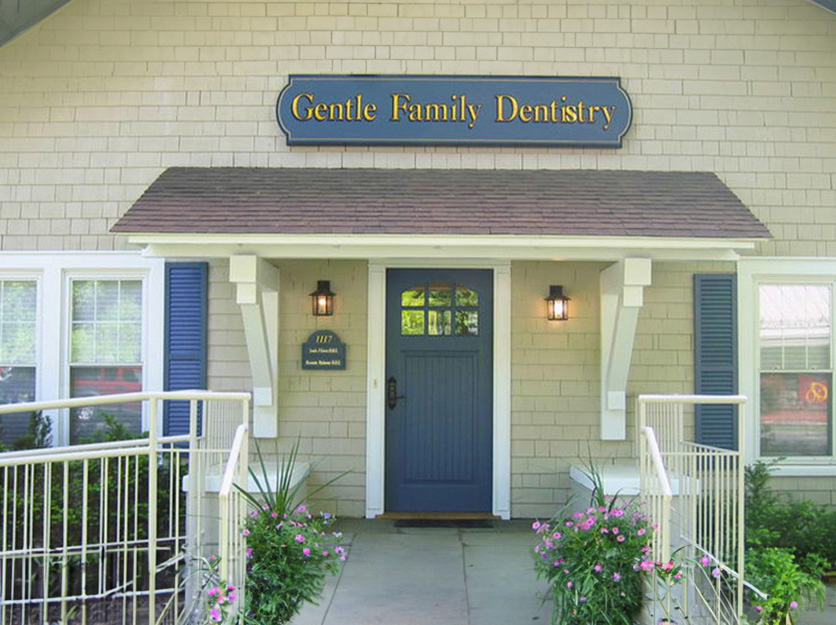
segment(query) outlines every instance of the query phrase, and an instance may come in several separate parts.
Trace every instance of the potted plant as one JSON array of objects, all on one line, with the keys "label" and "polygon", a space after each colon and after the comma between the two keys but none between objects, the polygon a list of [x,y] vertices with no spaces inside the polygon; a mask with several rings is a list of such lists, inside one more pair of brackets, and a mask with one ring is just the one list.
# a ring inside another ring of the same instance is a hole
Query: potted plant
[{"label": "potted plant", "polygon": [[532,525],[539,541],[534,549],[537,574],[549,582],[554,600],[553,625],[631,625],[642,607],[644,574],[653,568],[648,540],[653,527],[638,505],[631,500],[604,497],[597,474],[592,473],[594,487],[591,505],[586,510],[572,513],[566,509],[547,522],[536,522]]}]

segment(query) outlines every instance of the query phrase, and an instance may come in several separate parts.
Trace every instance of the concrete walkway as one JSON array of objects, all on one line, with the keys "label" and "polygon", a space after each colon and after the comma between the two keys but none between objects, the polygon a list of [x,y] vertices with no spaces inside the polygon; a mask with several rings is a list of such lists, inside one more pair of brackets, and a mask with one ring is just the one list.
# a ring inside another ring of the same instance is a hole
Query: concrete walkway
[{"label": "concrete walkway", "polygon": [[[338,529],[343,532],[349,553],[348,559],[339,576],[329,578],[320,606],[307,605],[292,624],[299,625],[548,625],[551,617],[551,602],[542,603],[547,584],[536,579],[530,551],[535,541],[528,521],[497,522],[494,529],[398,528],[389,520],[341,520]],[[836,586],[829,586],[825,611],[803,611],[796,620],[796,625],[836,625]]]},{"label": "concrete walkway", "polygon": [[392,520],[342,520],[339,527],[350,544],[348,559],[340,575],[329,580],[320,606],[307,605],[292,625],[527,625],[550,622],[550,605],[543,605],[542,597],[546,589],[545,583],[536,579],[530,551],[535,541],[528,521],[497,522],[495,529],[413,528],[396,528]]}]

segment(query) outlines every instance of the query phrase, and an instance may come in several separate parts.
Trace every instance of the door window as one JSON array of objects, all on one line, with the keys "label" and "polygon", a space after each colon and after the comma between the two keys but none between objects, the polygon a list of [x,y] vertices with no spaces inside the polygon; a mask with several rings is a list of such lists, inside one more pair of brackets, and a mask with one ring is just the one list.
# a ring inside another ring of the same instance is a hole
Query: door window
[{"label": "door window", "polygon": [[401,292],[401,336],[479,336],[479,292],[465,285],[433,282],[409,287]]}]

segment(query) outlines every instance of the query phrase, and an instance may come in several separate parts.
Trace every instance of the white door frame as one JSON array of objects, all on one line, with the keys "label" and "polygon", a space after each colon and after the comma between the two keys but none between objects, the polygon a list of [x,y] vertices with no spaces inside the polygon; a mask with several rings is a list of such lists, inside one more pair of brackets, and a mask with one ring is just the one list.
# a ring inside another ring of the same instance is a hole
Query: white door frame
[{"label": "white door frame", "polygon": [[492,513],[503,519],[510,519],[511,401],[511,287],[510,262],[464,263],[456,260],[444,261],[436,259],[416,261],[374,260],[369,262],[368,295],[368,357],[367,390],[366,467],[366,518],[373,518],[385,512],[384,492],[385,470],[385,386],[386,346],[385,342],[386,316],[386,276],[388,268],[424,268],[443,267],[459,269],[489,269],[493,271],[494,286],[493,373],[493,446]]}]

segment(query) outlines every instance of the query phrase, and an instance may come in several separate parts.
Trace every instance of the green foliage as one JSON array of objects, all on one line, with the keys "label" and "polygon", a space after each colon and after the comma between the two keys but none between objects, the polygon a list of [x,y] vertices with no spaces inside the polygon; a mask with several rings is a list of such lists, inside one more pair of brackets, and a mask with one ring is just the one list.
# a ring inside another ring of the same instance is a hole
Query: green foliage
[{"label": "green foliage", "polygon": [[794,555],[789,549],[766,547],[749,549],[746,555],[745,577],[751,584],[769,594],[766,600],[756,597],[752,600],[760,616],[762,625],[782,625],[794,623],[799,607],[799,601],[805,599],[810,603],[815,602],[822,610],[825,597],[825,589],[820,577],[823,572],[822,560],[816,557],[808,558],[805,564],[812,571],[806,571],[797,563]]},{"label": "green foliage", "polygon": [[787,549],[795,555],[798,562],[802,562],[810,554],[817,554],[825,559],[832,565],[836,562],[836,534],[831,529],[836,526],[836,511],[818,503],[791,499],[788,495],[779,494],[770,489],[771,469],[780,459],[769,462],[759,461],[746,467],[746,548],[773,547]]},{"label": "green foliage", "polygon": [[40,411],[31,412],[30,416],[27,435],[20,438],[13,445],[13,450],[19,450],[38,449],[50,447],[52,443],[52,423],[51,419]]},{"label": "green foliage", "polygon": [[[247,623],[255,625],[282,625],[289,622],[306,602],[316,603],[324,588],[326,574],[335,574],[339,568],[339,562],[346,559],[344,549],[337,544],[340,534],[329,534],[326,530],[335,520],[330,514],[312,515],[298,498],[302,482],[292,486],[293,470],[298,454],[298,440],[289,453],[277,467],[275,477],[276,488],[272,490],[267,469],[260,450],[257,445],[257,456],[261,474],[249,469],[259,493],[253,495],[241,490],[243,496],[248,499],[253,508],[244,531],[247,538],[249,562],[245,611]],[[313,491],[312,495],[339,479],[341,475]]]},{"label": "green foliage", "polygon": [[648,542],[651,528],[646,517],[634,502],[605,497],[597,473],[591,471],[594,487],[590,507],[583,512],[569,513],[567,508],[546,523],[535,522],[533,528],[538,534],[538,543],[534,550],[536,570],[539,578],[545,578],[551,586],[555,607],[551,623],[562,625],[631,625],[641,608],[643,573],[653,568]]}]

